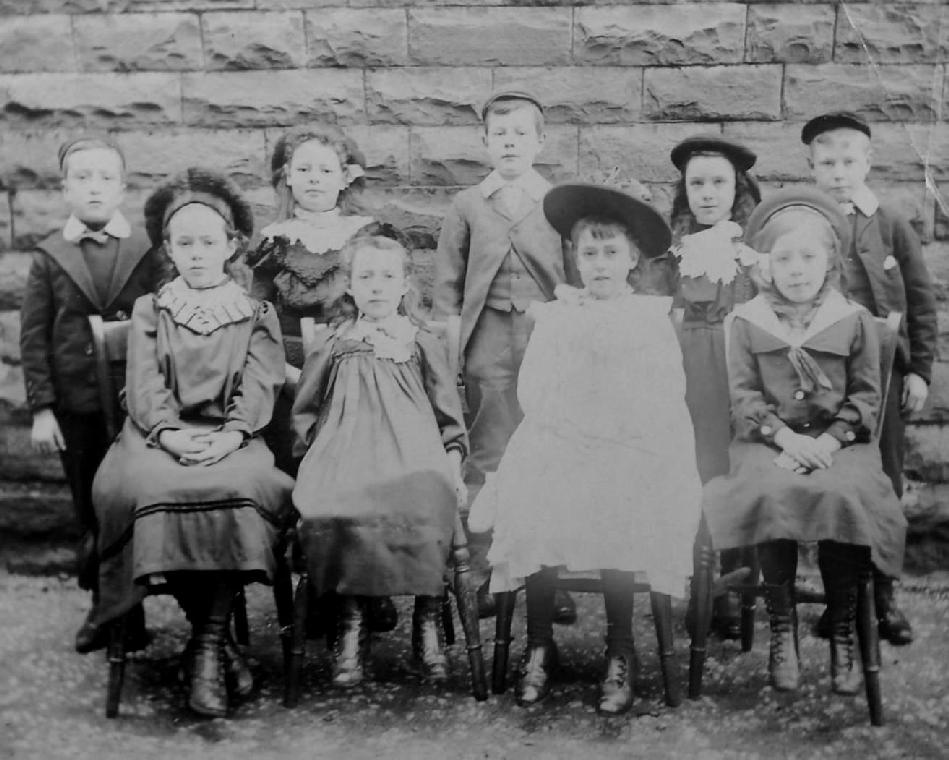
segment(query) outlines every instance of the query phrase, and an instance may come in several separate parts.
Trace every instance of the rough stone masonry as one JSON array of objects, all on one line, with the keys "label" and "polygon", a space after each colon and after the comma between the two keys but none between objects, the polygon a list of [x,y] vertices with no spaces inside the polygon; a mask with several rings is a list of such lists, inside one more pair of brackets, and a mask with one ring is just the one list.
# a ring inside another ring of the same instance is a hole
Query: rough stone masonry
[{"label": "rough stone masonry", "polygon": [[719,132],[742,139],[757,151],[764,190],[806,180],[807,169],[798,131],[808,116],[831,107],[857,110],[873,122],[875,154],[872,188],[907,212],[924,241],[928,262],[939,286],[940,342],[930,405],[909,427],[907,469],[914,562],[949,562],[945,546],[949,538],[949,6],[941,0],[908,3],[630,0],[39,0],[0,0],[0,441],[0,533],[51,537],[69,530],[69,510],[57,460],[31,455],[18,348],[19,306],[32,244],[63,222],[54,149],[65,137],[87,126],[111,131],[127,152],[130,164],[128,214],[137,219],[149,188],[173,171],[196,162],[226,170],[246,188],[266,221],[273,200],[267,178],[268,153],[283,126],[314,120],[335,121],[353,134],[370,158],[368,201],[378,215],[410,231],[422,269],[429,265],[441,215],[452,192],[486,175],[477,118],[478,106],[494,86],[520,85],[533,89],[548,105],[549,129],[541,169],[552,180],[591,176],[615,166],[646,184],[659,208],[668,212],[675,173],[667,154],[674,142],[698,130]]}]

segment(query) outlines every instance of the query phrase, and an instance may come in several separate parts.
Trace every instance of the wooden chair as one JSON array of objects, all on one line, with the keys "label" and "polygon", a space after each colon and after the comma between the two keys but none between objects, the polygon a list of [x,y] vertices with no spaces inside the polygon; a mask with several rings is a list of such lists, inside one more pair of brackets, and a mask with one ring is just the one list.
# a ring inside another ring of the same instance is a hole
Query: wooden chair
[{"label": "wooden chair", "polygon": [[[465,638],[468,657],[472,694],[477,701],[487,700],[488,688],[480,632],[476,594],[470,579],[470,557],[465,533],[461,523],[460,514],[456,513],[454,530],[451,542],[451,563],[453,570],[453,583],[449,584],[455,597],[461,624]],[[294,597],[293,628],[291,654],[284,698],[285,707],[295,707],[299,700],[302,669],[305,653],[309,579],[306,562],[297,543],[300,576]],[[446,323],[429,322],[429,326],[445,339],[450,367],[456,367],[458,362],[458,322],[450,320]],[[305,351],[309,351],[320,331],[326,329],[326,325],[318,324],[311,318],[302,318],[301,329]],[[452,645],[455,639],[449,595],[446,592],[442,613],[447,644]]]},{"label": "wooden chair", "polygon": [[[88,319],[92,334],[98,388],[108,434],[111,440],[118,435],[125,418],[123,400],[127,346],[131,323],[127,320],[106,322],[98,315],[90,315]],[[125,644],[126,622],[124,617],[112,624],[107,652],[109,667],[105,716],[112,719],[118,715],[126,658]],[[283,648],[285,670],[290,657],[290,637],[292,630],[292,586],[289,566],[285,560],[285,549],[279,546],[276,553],[278,559],[274,582],[274,596]],[[235,600],[233,615],[235,640],[242,645],[250,643],[245,594],[242,589]],[[157,586],[148,590],[149,595],[167,593],[167,587]]]},{"label": "wooden chair", "polygon": [[[695,618],[695,631],[691,651],[689,696],[694,699],[701,696],[707,637],[710,624],[713,599],[730,591],[738,591],[742,597],[742,652],[750,651],[754,645],[756,598],[765,596],[764,586],[758,582],[760,569],[755,562],[714,580],[711,576],[715,554],[703,518],[701,539],[697,542],[696,573],[693,580],[692,601]],[[867,702],[872,726],[882,726],[884,721],[879,673],[881,660],[874,597],[872,566],[868,566],[861,571],[858,583],[856,627],[861,656]],[[873,442],[879,441],[895,358],[902,313],[892,312],[885,318],[876,318],[880,344],[881,404],[872,437]],[[795,603],[826,603],[825,593],[797,585],[794,593]]]}]

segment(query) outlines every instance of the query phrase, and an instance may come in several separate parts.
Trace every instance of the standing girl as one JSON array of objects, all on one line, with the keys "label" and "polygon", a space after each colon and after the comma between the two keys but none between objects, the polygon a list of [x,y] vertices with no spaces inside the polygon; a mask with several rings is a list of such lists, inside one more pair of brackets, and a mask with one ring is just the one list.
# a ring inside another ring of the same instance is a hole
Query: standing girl
[{"label": "standing girl", "polygon": [[[156,190],[145,204],[147,230],[154,246],[164,245],[179,275],[156,295],[140,297],[135,303],[129,340],[126,393],[128,418],[95,477],[93,495],[99,525],[100,599],[95,622],[100,626],[124,614],[144,598],[148,584],[167,584],[192,622],[189,707],[202,715],[223,716],[229,703],[224,679],[226,631],[233,598],[242,585],[253,581],[271,582],[275,566],[274,546],[293,515],[289,500],[293,480],[275,468],[272,455],[258,435],[269,421],[275,395],[284,382],[280,328],[272,306],[250,297],[226,274],[226,266],[253,228],[252,212],[236,186],[223,176],[193,168]],[[242,692],[251,690],[243,663],[231,661],[231,670],[241,671]]]},{"label": "standing girl", "polygon": [[[748,173],[757,160],[754,153],[742,145],[716,136],[693,136],[679,143],[671,152],[671,160],[681,174],[676,190],[672,213],[673,248],[667,260],[671,264],[669,285],[677,307],[683,310],[680,334],[686,377],[686,399],[695,431],[695,447],[699,473],[703,483],[729,471],[728,449],[731,434],[723,320],[738,304],[748,300],[755,293],[749,270],[756,256],[739,241],[750,213],[761,200],[757,184]],[[722,638],[737,638],[741,635],[738,596],[730,593],[716,600],[713,627]],[[739,552],[723,552],[721,558],[723,573],[740,565]]]},{"label": "standing girl", "polygon": [[754,212],[747,229],[754,248],[771,256],[758,281],[759,295],[736,309],[730,330],[728,361],[735,435],[730,451],[731,473],[706,485],[704,511],[715,548],[756,546],[766,588],[771,627],[770,674],[775,689],[794,690],[799,680],[793,593],[799,542],[818,542],[820,568],[826,592],[831,629],[831,673],[833,691],[852,696],[860,683],[853,669],[853,631],[858,573],[872,564],[893,578],[901,571],[906,522],[889,479],[883,473],[879,448],[871,436],[881,403],[879,344],[872,316],[863,308],[840,293],[841,251],[849,250],[849,226],[833,199],[813,189],[778,192]]},{"label": "standing girl", "polygon": [[547,193],[543,211],[552,225],[569,241],[585,289],[558,286],[557,300],[532,306],[537,320],[519,373],[518,397],[525,416],[509,443],[496,474],[489,478],[473,504],[468,523],[478,531],[493,528],[491,591],[516,590],[526,579],[527,641],[516,692],[518,704],[534,704],[548,695],[556,654],[552,633],[553,603],[557,568],[602,571],[607,621],[607,661],[598,708],[609,715],[624,712],[632,705],[635,655],[632,636],[633,570],[646,571],[653,591],[682,597],[692,566],[692,545],[698,524],[702,488],[696,471],[681,354],[670,315],[671,297],[635,295],[626,280],[641,256],[657,256],[668,248],[669,228],[651,207],[617,190],[587,185],[563,185]]},{"label": "standing girl", "polygon": [[293,409],[298,439],[306,448],[292,497],[304,520],[299,534],[306,553],[312,590],[317,594],[339,593],[341,600],[332,682],[347,687],[362,682],[369,645],[367,606],[371,598],[403,594],[416,595],[412,647],[426,677],[440,681],[447,676],[440,624],[441,595],[457,508],[466,498],[460,467],[468,446],[458,394],[444,343],[412,317],[409,254],[398,242],[386,237],[366,237],[352,240],[341,253],[342,274],[347,278],[347,307],[323,333],[305,362]]}]

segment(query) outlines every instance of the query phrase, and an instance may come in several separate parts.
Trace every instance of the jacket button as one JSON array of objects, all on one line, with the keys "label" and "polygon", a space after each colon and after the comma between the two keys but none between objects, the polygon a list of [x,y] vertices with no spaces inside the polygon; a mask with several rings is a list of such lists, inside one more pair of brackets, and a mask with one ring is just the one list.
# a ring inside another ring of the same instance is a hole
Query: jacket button
[{"label": "jacket button", "polygon": [[93,348],[92,344],[87,344],[86,348],[85,349],[85,354],[88,356],[92,356],[94,352],[94,348]]},{"label": "jacket button", "polygon": [[798,390],[794,392],[793,396],[795,400],[803,400],[805,396],[805,394],[803,390]]},{"label": "jacket button", "polygon": [[850,442],[854,441],[856,438],[856,434],[852,431],[847,431],[844,436],[847,441]]},{"label": "jacket button", "polygon": [[767,425],[762,425],[760,428],[760,433],[764,436],[769,436],[772,432],[772,428]]}]

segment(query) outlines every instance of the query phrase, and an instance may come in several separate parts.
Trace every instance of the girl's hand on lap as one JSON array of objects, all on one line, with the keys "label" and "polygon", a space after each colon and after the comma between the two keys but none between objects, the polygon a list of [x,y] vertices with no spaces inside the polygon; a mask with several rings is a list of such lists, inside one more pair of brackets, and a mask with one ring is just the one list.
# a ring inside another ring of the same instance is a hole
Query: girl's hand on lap
[{"label": "girl's hand on lap", "polygon": [[181,463],[187,465],[200,465],[207,466],[218,462],[241,447],[244,441],[244,435],[238,431],[218,431],[198,434],[195,439],[204,443],[205,447],[199,452],[184,455],[180,459]]},{"label": "girl's hand on lap", "polygon": [[206,448],[207,444],[199,438],[202,434],[195,429],[169,429],[161,432],[158,441],[161,448],[180,460],[183,457],[195,454]]},{"label": "girl's hand on lap", "polygon": [[818,439],[795,433],[789,428],[782,428],[775,436],[775,441],[795,462],[808,469],[826,469],[832,465],[832,452],[828,450],[827,444],[818,443]]}]

